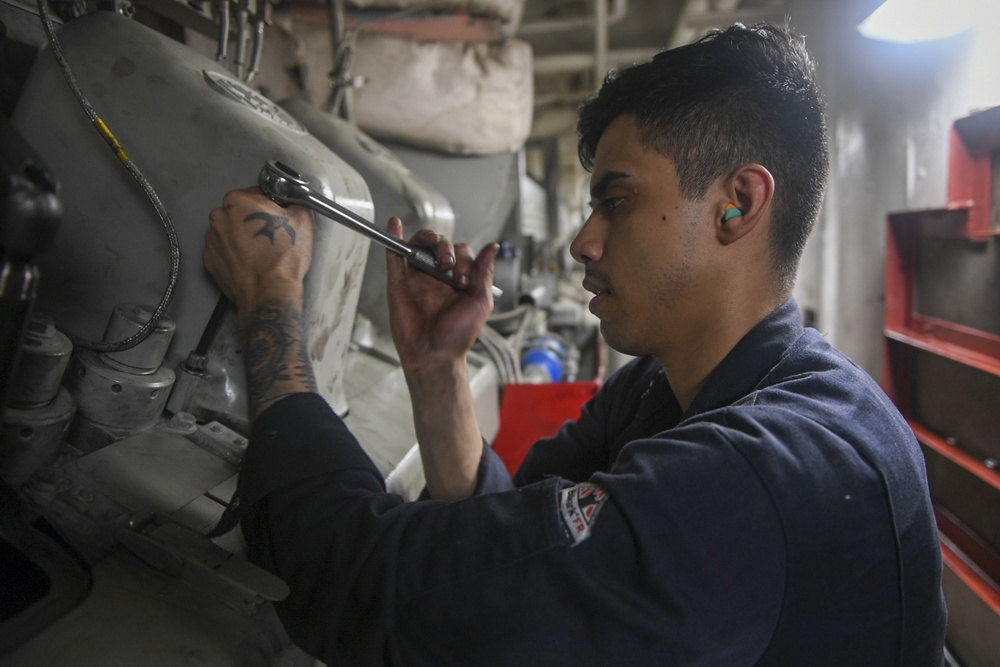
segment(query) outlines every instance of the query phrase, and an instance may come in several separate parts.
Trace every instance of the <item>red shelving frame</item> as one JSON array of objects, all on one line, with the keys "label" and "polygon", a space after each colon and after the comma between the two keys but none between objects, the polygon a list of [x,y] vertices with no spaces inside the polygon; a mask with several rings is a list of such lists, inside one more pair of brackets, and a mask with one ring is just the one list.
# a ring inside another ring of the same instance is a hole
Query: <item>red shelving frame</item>
[{"label": "red shelving frame", "polygon": [[[914,379],[913,365],[917,350],[936,355],[1000,378],[1000,336],[956,323],[927,316],[917,312],[914,292],[917,278],[917,249],[919,240],[930,238],[962,238],[979,244],[1000,233],[992,224],[991,174],[991,152],[1000,148],[1000,111],[999,107],[957,121],[952,129],[949,156],[948,204],[943,208],[892,213],[888,215],[885,276],[883,387],[907,419],[920,443],[985,483],[997,492],[997,507],[1000,512],[1000,473],[914,419],[912,407]],[[937,508],[936,513],[942,540],[943,562],[1000,617],[1000,556],[944,508]]]}]

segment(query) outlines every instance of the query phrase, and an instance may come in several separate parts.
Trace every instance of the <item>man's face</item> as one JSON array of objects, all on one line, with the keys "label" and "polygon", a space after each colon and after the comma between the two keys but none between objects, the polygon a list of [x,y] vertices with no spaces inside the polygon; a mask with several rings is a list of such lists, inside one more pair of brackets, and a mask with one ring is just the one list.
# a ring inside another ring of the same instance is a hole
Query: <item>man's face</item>
[{"label": "man's face", "polygon": [[633,116],[620,116],[608,126],[597,145],[590,187],[592,212],[570,247],[573,257],[587,267],[584,287],[595,294],[589,308],[601,321],[602,336],[613,348],[631,355],[654,355],[661,359],[673,347],[690,345],[699,330],[710,324],[718,290],[713,288],[712,274],[720,270],[713,222],[714,214],[705,199],[693,201],[681,195],[674,162],[642,145]]}]

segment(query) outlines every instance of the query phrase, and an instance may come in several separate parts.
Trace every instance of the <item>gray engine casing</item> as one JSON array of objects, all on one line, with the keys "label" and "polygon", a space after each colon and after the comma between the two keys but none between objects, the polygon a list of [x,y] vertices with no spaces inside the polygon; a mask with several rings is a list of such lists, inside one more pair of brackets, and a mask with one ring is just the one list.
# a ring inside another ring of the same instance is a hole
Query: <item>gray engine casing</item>
[{"label": "gray engine casing", "polygon": [[[168,315],[178,325],[166,362],[177,365],[197,344],[220,293],[201,263],[209,210],[220,205],[225,191],[254,184],[266,159],[279,159],[313,179],[312,185],[334,200],[371,220],[373,201],[363,178],[277,105],[230,76],[219,64],[144,26],[110,12],[96,12],[67,23],[58,36],[83,92],[160,196],[176,227],[181,250],[180,277]],[[99,339],[114,305],[126,302],[156,305],[168,281],[169,244],[152,206],[106,146],[72,96],[50,50],[40,52],[12,118],[14,123],[52,168],[62,184],[65,218],[54,248],[39,258],[42,276],[38,310],[52,316],[59,327],[90,339]],[[318,219],[312,269],[307,280],[304,319],[319,390],[340,414],[347,412],[343,375],[367,256],[368,240],[331,222]],[[246,420],[246,389],[239,342],[231,322],[215,341],[209,369],[215,381],[209,403],[236,423]]]},{"label": "gray engine casing", "polygon": [[[399,216],[403,223],[405,240],[423,227],[453,238],[455,226],[455,213],[449,201],[438,191],[426,183],[401,162],[393,153],[352,124],[323,111],[300,99],[288,99],[281,102],[281,106],[306,127],[313,135],[357,169],[369,185],[375,204],[375,218],[371,221],[382,229],[390,217]],[[381,330],[389,332],[388,311],[386,301],[387,282],[383,248],[372,243],[367,262],[358,309]]]}]

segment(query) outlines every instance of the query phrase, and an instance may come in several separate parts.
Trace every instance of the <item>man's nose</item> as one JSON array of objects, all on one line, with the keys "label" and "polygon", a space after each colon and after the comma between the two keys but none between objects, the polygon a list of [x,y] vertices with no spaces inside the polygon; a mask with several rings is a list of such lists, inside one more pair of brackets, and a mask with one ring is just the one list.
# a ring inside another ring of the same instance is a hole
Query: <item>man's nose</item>
[{"label": "man's nose", "polygon": [[602,250],[602,242],[597,227],[599,226],[595,220],[593,212],[585,222],[577,234],[570,246],[570,252],[572,257],[578,262],[585,265],[591,262],[599,260]]}]

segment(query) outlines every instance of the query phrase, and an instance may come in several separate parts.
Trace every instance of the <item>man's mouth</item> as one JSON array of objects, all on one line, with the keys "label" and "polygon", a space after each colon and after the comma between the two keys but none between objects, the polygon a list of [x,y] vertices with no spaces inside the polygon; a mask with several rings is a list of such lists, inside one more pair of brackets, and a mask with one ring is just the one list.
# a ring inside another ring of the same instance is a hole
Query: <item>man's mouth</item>
[{"label": "man's mouth", "polygon": [[603,301],[611,295],[611,290],[607,278],[595,271],[588,271],[582,284],[585,290],[595,295],[591,300],[589,304],[589,309],[592,313],[597,314],[596,310]]},{"label": "man's mouth", "polygon": [[605,291],[601,285],[595,282],[588,279],[583,280],[583,286],[585,290],[592,293],[596,295],[600,295]]},{"label": "man's mouth", "polygon": [[611,291],[609,286],[609,282],[606,276],[595,271],[588,270],[582,284],[584,289],[596,295],[609,294]]}]

